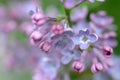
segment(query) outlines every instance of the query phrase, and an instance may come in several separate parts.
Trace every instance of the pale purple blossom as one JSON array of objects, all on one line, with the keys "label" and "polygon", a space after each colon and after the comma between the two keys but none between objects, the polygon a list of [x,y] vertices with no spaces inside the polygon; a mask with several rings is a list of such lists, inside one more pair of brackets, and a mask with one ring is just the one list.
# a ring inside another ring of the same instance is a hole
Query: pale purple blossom
[{"label": "pale purple blossom", "polygon": [[63,55],[61,59],[61,61],[63,64],[67,64],[73,60],[79,60],[80,58],[81,52],[80,51],[76,49],[77,50],[66,50],[66,49],[62,51],[61,54]]},{"label": "pale purple blossom", "polygon": [[82,21],[83,20],[84,21],[88,13],[88,11],[87,7],[84,7],[80,9],[78,7],[71,16],[71,20],[74,21]]},{"label": "pale purple blossom", "polygon": [[[117,45],[116,37],[116,33],[112,31],[107,33],[106,32],[103,36],[103,40],[104,38],[103,44],[106,45],[113,47],[116,47]],[[112,44],[111,45],[111,43],[112,43]]]},{"label": "pale purple blossom", "polygon": [[[57,72],[60,67],[60,64],[58,59],[52,56],[46,57],[45,56],[41,58],[38,65],[37,71],[39,71],[39,69],[42,70],[43,73],[47,75],[50,79],[55,79],[57,76]],[[52,73],[52,74],[51,75],[51,73]]]},{"label": "pale purple blossom", "polygon": [[78,21],[77,23],[73,28],[74,33],[78,34],[80,30],[85,30],[83,29],[89,28],[89,24],[85,21],[81,20],[82,21]]},{"label": "pale purple blossom", "polygon": [[105,28],[109,26],[113,23],[113,18],[106,15],[106,12],[102,11],[101,11],[96,14],[91,14],[90,19],[91,17],[92,22],[98,26],[98,27]]},{"label": "pale purple blossom", "polygon": [[54,40],[55,47],[56,49],[61,50],[64,48],[72,49],[76,46],[75,45],[72,40],[71,37],[73,36],[73,32],[71,31],[65,31],[60,35],[56,35],[52,37],[53,42]]},{"label": "pale purple blossom", "polygon": [[90,45],[91,44],[95,43],[98,39],[98,36],[97,35],[92,33],[91,35],[88,29],[84,29],[86,30],[80,30],[78,36],[77,34],[74,38],[73,36],[73,40],[75,44],[80,46],[80,49],[87,49]]}]

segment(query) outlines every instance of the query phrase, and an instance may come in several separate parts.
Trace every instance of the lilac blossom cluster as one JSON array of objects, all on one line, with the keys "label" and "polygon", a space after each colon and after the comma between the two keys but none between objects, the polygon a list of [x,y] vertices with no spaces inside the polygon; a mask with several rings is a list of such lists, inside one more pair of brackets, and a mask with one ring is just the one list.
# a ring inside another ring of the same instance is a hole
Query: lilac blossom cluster
[{"label": "lilac blossom cluster", "polygon": [[[113,49],[117,44],[116,40],[115,39],[116,35],[114,25],[112,24],[113,22],[114,21],[112,17],[108,16],[107,15],[105,11],[99,11],[99,12],[95,14],[95,13],[90,14],[90,21],[87,21],[86,16],[87,18],[88,12],[87,6],[80,9],[81,8],[76,8],[73,13],[72,15],[70,12],[71,10],[87,0],[64,0],[61,2],[63,2],[65,10],[66,15],[61,17],[55,17],[57,18],[47,16],[44,14],[41,8],[37,7],[36,11],[31,11],[31,18],[32,22],[34,25],[34,29],[30,36],[30,41],[33,45],[38,47],[42,52],[48,55],[53,55],[57,57],[63,65],[64,64],[72,64],[72,68],[76,71],[80,73],[84,71],[87,67],[89,65],[91,66],[91,71],[94,73],[101,71],[105,71],[109,69],[113,64],[112,59]],[[94,2],[94,0],[88,0],[90,2]],[[98,0],[101,1],[105,1],[103,0]],[[91,64],[88,64],[88,62],[91,63]]]},{"label": "lilac blossom cluster", "polygon": [[[27,6],[25,2],[23,7],[19,6],[24,3],[21,3],[17,4],[11,7],[10,11],[8,12],[5,11],[4,7],[0,7],[0,19],[1,17],[0,23],[4,23],[5,24],[0,26],[0,31],[4,32],[7,36],[7,38],[9,34],[9,33],[18,29],[22,29],[20,30],[25,33],[29,36],[30,42],[31,44],[35,46],[36,47],[31,46],[28,44],[24,47],[19,44],[22,44],[14,40],[14,45],[9,44],[5,45],[9,48],[7,54],[8,52],[5,62],[8,68],[13,69],[18,69],[18,65],[20,68],[26,66],[33,69],[33,80],[70,80],[68,72],[60,73],[60,71],[65,68],[62,66],[68,65],[70,64],[73,70],[80,73],[84,72],[87,68],[91,67],[91,71],[92,73],[96,73],[100,71],[105,71],[109,69],[113,64],[112,58],[113,52],[113,48],[116,47],[117,43],[115,37],[116,39],[115,27],[113,24],[113,18],[107,15],[105,11],[99,11],[98,13],[94,13],[90,14],[89,20],[89,22],[87,18],[88,14],[88,9],[87,7],[77,8],[76,7],[83,3],[87,1],[91,3],[95,2],[95,0],[66,0],[61,0],[64,6],[64,8],[66,15],[57,17],[54,14],[52,18],[50,15],[50,17],[45,14],[42,9],[41,6],[35,5],[34,4],[33,2],[29,2]],[[32,24],[29,22],[29,17],[25,15],[27,10],[28,12],[31,8],[32,9],[34,10],[30,11],[31,20]],[[20,10],[21,14],[13,8],[16,7]],[[48,14],[52,13],[52,10],[50,9]],[[96,0],[97,1],[103,2],[105,0]],[[33,8],[33,5],[34,6],[38,8]],[[24,6],[26,8],[24,11]],[[7,43],[12,43],[10,41]],[[8,38],[6,40],[10,40]],[[18,46],[15,45],[19,45],[19,49]],[[16,22],[19,21],[21,22]],[[19,26],[17,25],[20,24]]]}]

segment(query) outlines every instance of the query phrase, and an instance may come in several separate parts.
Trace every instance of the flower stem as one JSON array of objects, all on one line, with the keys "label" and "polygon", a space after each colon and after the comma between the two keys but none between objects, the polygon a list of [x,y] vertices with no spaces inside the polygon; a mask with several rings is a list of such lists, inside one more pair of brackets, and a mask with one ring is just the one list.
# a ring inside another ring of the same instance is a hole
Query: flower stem
[{"label": "flower stem", "polygon": [[70,14],[71,10],[69,10],[65,8],[64,8],[67,19],[69,26],[72,27],[72,23],[70,18]]}]

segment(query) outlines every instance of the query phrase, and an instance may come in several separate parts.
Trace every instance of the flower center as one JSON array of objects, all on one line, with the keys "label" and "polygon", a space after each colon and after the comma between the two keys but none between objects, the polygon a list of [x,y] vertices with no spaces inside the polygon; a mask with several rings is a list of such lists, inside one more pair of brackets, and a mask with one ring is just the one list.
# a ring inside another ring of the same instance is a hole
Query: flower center
[{"label": "flower center", "polygon": [[85,36],[82,40],[85,42],[89,39]]}]

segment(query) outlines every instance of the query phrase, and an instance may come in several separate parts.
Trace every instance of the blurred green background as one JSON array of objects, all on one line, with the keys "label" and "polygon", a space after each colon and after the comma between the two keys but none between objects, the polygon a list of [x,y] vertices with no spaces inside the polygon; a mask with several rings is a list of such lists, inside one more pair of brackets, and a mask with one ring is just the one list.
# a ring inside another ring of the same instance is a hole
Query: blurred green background
[{"label": "blurred green background", "polygon": [[[118,45],[114,50],[114,51],[116,55],[120,55],[120,36],[119,38],[120,34],[120,0],[107,0],[103,3],[99,3],[97,2],[93,4],[87,3],[82,4],[81,6],[88,6],[90,12],[96,12],[100,10],[104,10],[106,11],[108,15],[113,16],[115,21],[114,22],[114,23],[117,27],[117,32],[116,30],[117,34],[117,37]],[[0,80],[32,80],[31,77],[31,73],[26,72],[23,74],[24,73],[19,73],[17,74],[13,72],[11,73],[5,72],[7,71],[0,68]],[[62,4],[58,1],[60,0],[41,0],[43,1],[42,5],[44,10],[46,10],[47,7],[51,5],[56,5],[60,12],[63,13],[64,13],[63,8],[64,7],[60,5]],[[0,6],[1,4],[6,6],[8,5],[6,4],[10,3],[8,2],[13,0],[0,0]],[[82,76],[85,77],[86,74],[85,73],[79,75],[77,74],[71,73],[75,75],[72,75],[73,79],[74,77],[78,77]],[[88,75],[87,77],[91,76],[91,74],[87,74]],[[86,78],[85,80],[87,80]]]}]

